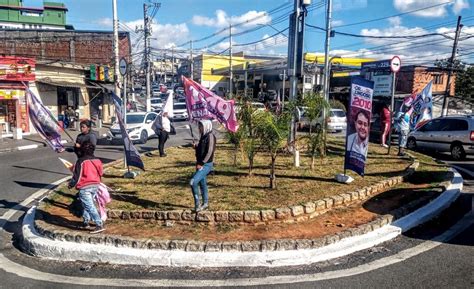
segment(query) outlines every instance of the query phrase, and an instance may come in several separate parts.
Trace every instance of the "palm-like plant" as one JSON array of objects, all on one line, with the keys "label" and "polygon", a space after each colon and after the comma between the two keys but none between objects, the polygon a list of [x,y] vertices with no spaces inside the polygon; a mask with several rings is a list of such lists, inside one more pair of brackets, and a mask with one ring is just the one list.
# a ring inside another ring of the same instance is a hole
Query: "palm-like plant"
[{"label": "palm-like plant", "polygon": [[276,160],[279,150],[285,146],[289,131],[288,127],[290,116],[287,112],[279,115],[275,115],[268,111],[259,111],[254,114],[255,122],[255,129],[256,135],[260,141],[260,147],[269,153],[271,157],[270,180],[270,188],[276,188],[276,177],[275,170]]}]

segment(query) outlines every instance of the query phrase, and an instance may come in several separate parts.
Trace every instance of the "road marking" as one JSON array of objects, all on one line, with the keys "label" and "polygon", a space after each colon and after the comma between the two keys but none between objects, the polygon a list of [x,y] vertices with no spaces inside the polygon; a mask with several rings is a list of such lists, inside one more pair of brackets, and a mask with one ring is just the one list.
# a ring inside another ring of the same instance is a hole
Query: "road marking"
[{"label": "road marking", "polygon": [[39,147],[39,145],[35,144],[37,145],[29,145],[21,146],[17,147],[17,150],[22,151],[22,150],[35,149]]},{"label": "road marking", "polygon": [[39,190],[27,198],[19,204],[16,205],[10,209],[4,214],[0,217],[0,231],[2,231],[5,224],[9,219],[13,217],[13,215],[20,211],[21,211],[22,208],[26,207],[34,201],[39,200],[43,197],[43,195],[58,185],[64,182],[70,178],[69,176],[61,179],[53,183],[46,186],[42,189]]},{"label": "road marking", "polygon": [[81,285],[104,286],[127,287],[197,287],[220,286],[246,286],[269,285],[310,282],[335,279],[357,275],[365,273],[402,262],[408,259],[437,247],[456,236],[474,223],[474,212],[472,210],[454,225],[442,234],[432,240],[424,242],[412,248],[407,249],[396,254],[348,269],[311,274],[296,275],[271,276],[259,278],[250,278],[215,280],[182,280],[160,279],[128,279],[86,278],[47,273],[32,269],[17,263],[13,262],[0,253],[0,266],[5,272],[14,274],[20,277],[41,281],[56,283]]}]

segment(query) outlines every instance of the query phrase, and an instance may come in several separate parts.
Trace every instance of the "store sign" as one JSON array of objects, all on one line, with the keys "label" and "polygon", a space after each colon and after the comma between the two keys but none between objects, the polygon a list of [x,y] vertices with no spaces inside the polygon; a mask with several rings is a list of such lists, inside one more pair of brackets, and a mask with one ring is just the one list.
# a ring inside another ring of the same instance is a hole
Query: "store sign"
[{"label": "store sign", "polygon": [[367,74],[365,78],[374,82],[373,96],[391,96],[392,90],[393,75],[391,74],[380,74],[372,72],[371,72],[367,78]]},{"label": "store sign", "polygon": [[1,89],[0,92],[0,99],[18,99],[25,96],[25,90],[15,89]]},{"label": "store sign", "polygon": [[35,60],[30,58],[15,57],[9,56],[0,57],[0,80],[13,81],[35,81]]}]

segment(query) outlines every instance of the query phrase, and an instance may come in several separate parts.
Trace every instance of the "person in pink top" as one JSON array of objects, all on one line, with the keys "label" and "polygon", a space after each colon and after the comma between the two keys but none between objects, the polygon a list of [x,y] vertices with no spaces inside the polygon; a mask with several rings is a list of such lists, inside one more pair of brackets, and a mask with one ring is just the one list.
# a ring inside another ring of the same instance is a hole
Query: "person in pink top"
[{"label": "person in pink top", "polygon": [[386,145],[386,140],[391,128],[391,113],[390,109],[388,105],[384,104],[383,108],[381,112],[381,127],[382,131],[381,140],[381,146],[386,147],[388,147],[387,143]]}]

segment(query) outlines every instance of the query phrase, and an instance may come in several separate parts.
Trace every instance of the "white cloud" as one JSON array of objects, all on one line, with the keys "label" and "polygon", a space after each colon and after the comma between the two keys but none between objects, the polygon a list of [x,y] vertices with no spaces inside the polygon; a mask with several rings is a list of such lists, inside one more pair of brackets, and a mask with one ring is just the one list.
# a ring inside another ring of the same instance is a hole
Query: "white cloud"
[{"label": "white cloud", "polygon": [[[185,23],[177,24],[167,24],[153,23],[151,26],[151,47],[158,48],[163,48],[167,49],[187,41],[189,38],[189,29]],[[143,20],[140,19],[124,23],[133,30],[136,27],[143,26]],[[138,50],[143,48],[143,45],[139,45]]]},{"label": "white cloud", "polygon": [[101,18],[101,19],[94,21],[94,23],[101,26],[100,28],[102,29],[105,28],[112,28],[113,26],[113,19],[111,18]]},{"label": "white cloud", "polygon": [[393,4],[396,9],[401,12],[406,12],[415,10],[420,9],[420,10],[412,13],[412,15],[415,15],[423,17],[429,17],[433,18],[446,16],[447,12],[447,8],[451,6],[454,13],[457,14],[464,9],[469,8],[469,4],[467,0],[456,0],[452,3],[448,3],[445,5],[441,5],[427,9],[424,8],[448,2],[449,1],[443,0],[394,0]]},{"label": "white cloud", "polygon": [[339,26],[344,24],[344,21],[342,20],[332,20],[331,24],[335,27]]},{"label": "white cloud", "polygon": [[468,1],[466,0],[456,0],[453,6],[453,11],[455,14],[459,14],[463,9],[468,9],[470,6]]},{"label": "white cloud", "polygon": [[[388,59],[395,55],[401,56],[402,63],[416,63],[420,64],[424,63],[431,64],[437,59],[448,58],[451,54],[453,40],[439,35],[435,35],[416,39],[382,39],[366,38],[365,41],[367,48],[356,50],[358,51],[338,50],[334,50],[330,53],[341,55],[347,57],[363,57],[379,59]],[[384,29],[362,29],[360,34],[367,36],[387,36],[418,35],[432,33],[432,32],[419,27],[406,27],[398,20],[389,20],[394,26]],[[459,46],[459,56],[462,61],[472,62],[472,57],[466,53],[472,52],[474,44],[474,38],[466,38],[474,33],[474,26],[464,26],[462,30]],[[442,27],[433,32],[444,34],[448,37],[454,37],[455,27]]]},{"label": "white cloud", "polygon": [[229,16],[225,11],[221,10],[217,10],[215,13],[215,17],[211,18],[205,16],[197,15],[193,16],[192,21],[193,24],[199,26],[204,26],[220,28],[224,28],[229,26],[229,23],[234,24],[240,23],[244,23],[241,27],[252,27],[261,24],[267,24],[271,22],[271,18],[266,11],[257,11],[253,10],[239,16]]},{"label": "white cloud", "polygon": [[391,26],[395,26],[396,27],[400,26],[402,21],[401,18],[402,17],[397,16],[396,17],[392,17],[388,19],[389,22]]}]

